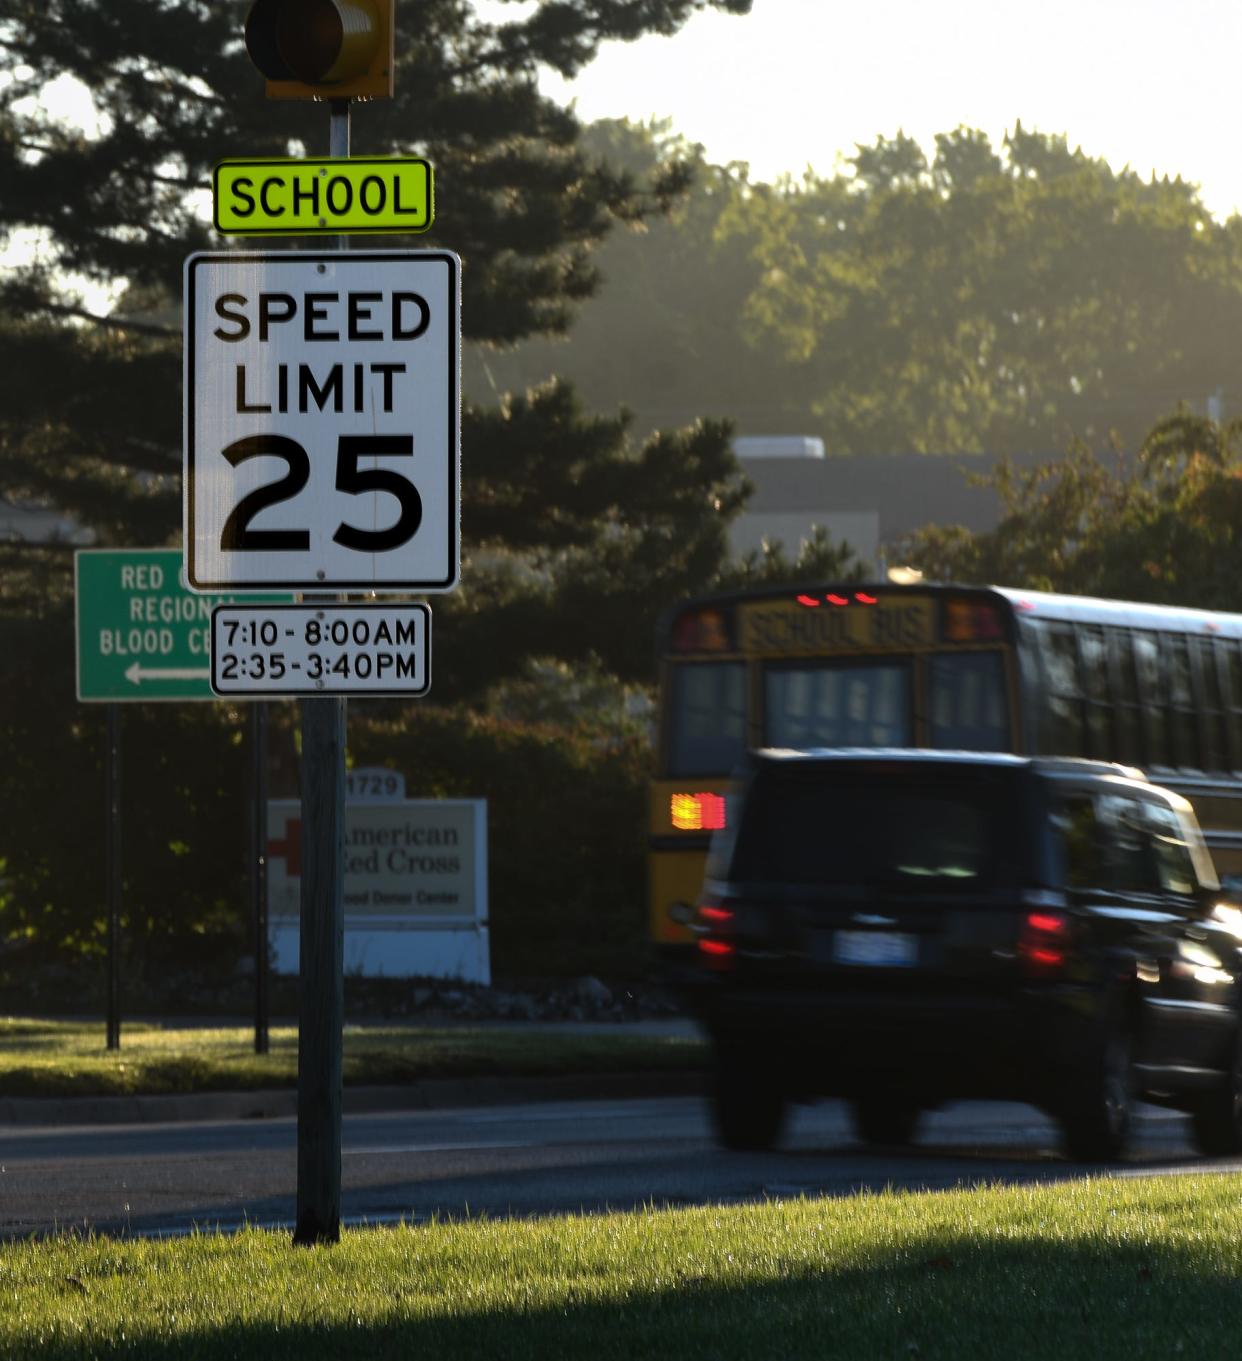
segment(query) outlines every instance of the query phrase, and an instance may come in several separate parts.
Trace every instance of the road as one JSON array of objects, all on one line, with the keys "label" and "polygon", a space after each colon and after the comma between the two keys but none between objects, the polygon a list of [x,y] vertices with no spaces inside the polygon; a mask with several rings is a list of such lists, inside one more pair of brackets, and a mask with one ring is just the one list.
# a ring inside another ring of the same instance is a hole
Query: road
[{"label": "road", "polygon": [[[619,1101],[563,1102],[345,1117],[343,1136],[343,1216],[347,1224],[469,1215],[540,1215],[630,1208],[650,1203],[680,1205],[850,1193],[865,1188],[943,1188],[981,1183],[1061,1180],[1103,1171],[1129,1176],[1242,1167],[1242,1160],[1203,1162],[1192,1153],[1183,1116],[1144,1107],[1127,1161],[1107,1168],[1077,1166],[1057,1157],[1055,1127],[1028,1106],[960,1103],[927,1116],[917,1146],[906,1153],[868,1149],[855,1143],[844,1108],[835,1102],[798,1108],[780,1150],[769,1154],[728,1153],[714,1145],[703,1100],[680,1097]],[[281,1119],[156,1125],[0,1129],[0,1236],[87,1226],[106,1233],[152,1234],[185,1232],[194,1225],[227,1230],[245,1222],[284,1226],[293,1220],[296,1183],[296,1122]]]}]

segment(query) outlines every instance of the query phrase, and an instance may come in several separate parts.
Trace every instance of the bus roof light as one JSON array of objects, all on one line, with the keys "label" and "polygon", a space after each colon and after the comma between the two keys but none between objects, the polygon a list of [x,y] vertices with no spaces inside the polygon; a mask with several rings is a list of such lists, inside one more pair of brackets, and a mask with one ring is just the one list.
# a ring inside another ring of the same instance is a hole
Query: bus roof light
[{"label": "bus roof light", "polygon": [[672,632],[672,649],[677,652],[725,652],[730,650],[731,642],[724,614],[719,609],[702,609],[686,612],[677,619]]},{"label": "bus roof light", "polygon": [[959,599],[951,599],[945,602],[944,632],[947,640],[957,642],[997,641],[1003,638],[1003,628],[998,612],[992,605]]}]

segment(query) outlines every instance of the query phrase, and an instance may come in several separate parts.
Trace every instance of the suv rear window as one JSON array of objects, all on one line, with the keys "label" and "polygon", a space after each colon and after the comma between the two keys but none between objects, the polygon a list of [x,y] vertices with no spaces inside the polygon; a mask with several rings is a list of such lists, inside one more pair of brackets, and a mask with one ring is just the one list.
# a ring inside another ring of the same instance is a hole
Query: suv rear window
[{"label": "suv rear window", "polygon": [[939,892],[989,887],[1015,880],[1015,828],[1018,823],[1018,772],[989,770],[937,772],[896,768],[891,772],[812,768],[758,770],[749,787],[728,866],[718,866],[735,880],[822,885],[872,884]]}]

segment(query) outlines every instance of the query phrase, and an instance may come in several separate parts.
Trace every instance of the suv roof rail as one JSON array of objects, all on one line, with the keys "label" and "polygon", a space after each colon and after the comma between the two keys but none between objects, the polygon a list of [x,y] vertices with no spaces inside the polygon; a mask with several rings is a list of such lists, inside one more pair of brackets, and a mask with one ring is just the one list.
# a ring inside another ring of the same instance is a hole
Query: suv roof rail
[{"label": "suv roof rail", "polygon": [[1052,773],[1083,774],[1110,772],[1129,779],[1147,782],[1148,777],[1142,769],[1116,762],[1111,762],[1079,757],[1045,757],[1041,756],[1034,759],[1038,768]]}]

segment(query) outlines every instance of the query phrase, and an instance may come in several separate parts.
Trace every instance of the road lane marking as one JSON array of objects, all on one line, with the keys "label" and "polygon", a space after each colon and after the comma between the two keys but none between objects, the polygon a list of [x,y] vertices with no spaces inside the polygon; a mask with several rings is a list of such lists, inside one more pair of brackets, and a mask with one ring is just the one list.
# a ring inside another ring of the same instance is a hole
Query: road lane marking
[{"label": "road lane marking", "polygon": [[445,1152],[460,1152],[496,1149],[540,1147],[538,1143],[531,1141],[485,1141],[466,1143],[458,1142],[430,1143],[402,1145],[368,1146],[342,1149],[343,1155],[376,1155]]}]

